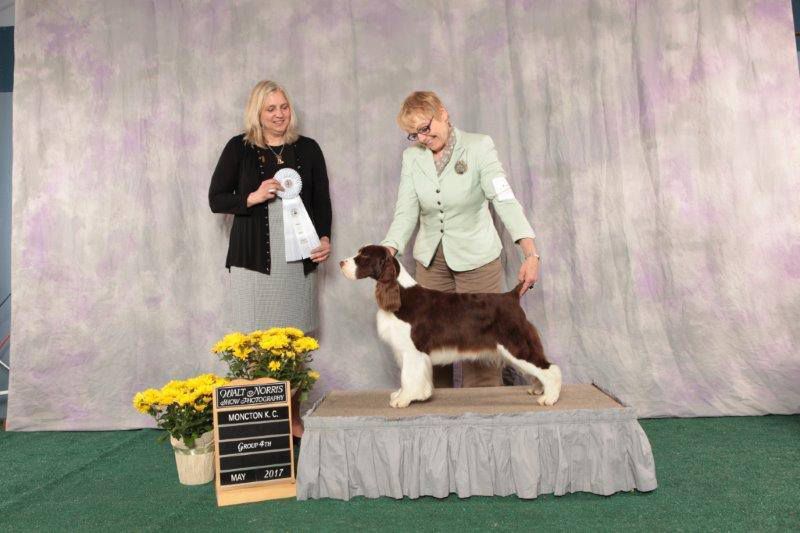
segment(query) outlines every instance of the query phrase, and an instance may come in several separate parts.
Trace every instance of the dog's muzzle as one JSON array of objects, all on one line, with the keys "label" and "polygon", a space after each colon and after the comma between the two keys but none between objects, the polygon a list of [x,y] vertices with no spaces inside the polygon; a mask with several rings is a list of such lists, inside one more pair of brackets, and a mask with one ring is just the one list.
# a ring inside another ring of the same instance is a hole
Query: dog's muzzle
[{"label": "dog's muzzle", "polygon": [[353,280],[357,280],[356,273],[356,265],[353,257],[352,257],[339,261],[340,268],[344,276],[348,279]]}]

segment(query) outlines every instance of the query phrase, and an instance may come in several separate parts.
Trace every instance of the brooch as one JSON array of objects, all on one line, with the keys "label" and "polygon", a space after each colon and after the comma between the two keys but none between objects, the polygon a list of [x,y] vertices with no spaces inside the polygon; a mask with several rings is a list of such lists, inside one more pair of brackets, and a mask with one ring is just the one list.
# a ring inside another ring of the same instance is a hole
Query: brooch
[{"label": "brooch", "polygon": [[455,170],[457,174],[464,174],[467,170],[467,165],[465,161],[461,160],[460,160],[456,162],[455,166]]}]

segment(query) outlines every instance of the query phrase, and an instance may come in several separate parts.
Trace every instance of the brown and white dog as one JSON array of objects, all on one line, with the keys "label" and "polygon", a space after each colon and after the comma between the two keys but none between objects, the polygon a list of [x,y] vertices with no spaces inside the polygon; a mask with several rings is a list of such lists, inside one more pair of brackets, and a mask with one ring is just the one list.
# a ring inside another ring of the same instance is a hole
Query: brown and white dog
[{"label": "brown and white dog", "polygon": [[378,281],[375,291],[378,304],[377,325],[379,336],[391,346],[401,370],[401,388],[391,394],[390,406],[400,408],[407,407],[411,402],[427,400],[433,392],[432,365],[445,365],[461,360],[482,360],[495,364],[506,363],[542,384],[543,393],[538,400],[539,405],[553,405],[559,398],[562,381],[560,368],[546,359],[537,330],[528,322],[519,302],[519,286],[510,292],[499,294],[476,294],[448,293],[426,289],[418,285],[386,247],[370,245],[361,248],[356,256],[340,261],[340,267],[346,278],[354,280],[370,277]]}]

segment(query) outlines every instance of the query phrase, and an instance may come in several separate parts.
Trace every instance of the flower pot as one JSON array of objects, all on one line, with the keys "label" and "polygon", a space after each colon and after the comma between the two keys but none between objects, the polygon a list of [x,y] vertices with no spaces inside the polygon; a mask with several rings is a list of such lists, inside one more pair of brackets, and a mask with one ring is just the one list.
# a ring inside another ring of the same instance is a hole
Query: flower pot
[{"label": "flower pot", "polygon": [[182,485],[198,485],[210,482],[214,477],[214,454],[213,431],[209,431],[201,435],[194,443],[194,447],[188,448],[182,440],[169,437],[174,451],[179,480]]}]

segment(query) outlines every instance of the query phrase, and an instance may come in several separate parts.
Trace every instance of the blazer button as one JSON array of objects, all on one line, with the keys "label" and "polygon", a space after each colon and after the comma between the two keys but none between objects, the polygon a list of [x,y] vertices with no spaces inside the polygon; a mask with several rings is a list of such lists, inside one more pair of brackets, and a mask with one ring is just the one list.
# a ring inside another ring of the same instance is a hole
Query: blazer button
[{"label": "blazer button", "polygon": [[444,229],[441,229],[440,232],[443,233],[444,233]]},{"label": "blazer button", "polygon": [[437,194],[440,193],[440,189],[436,189],[436,192]]}]

